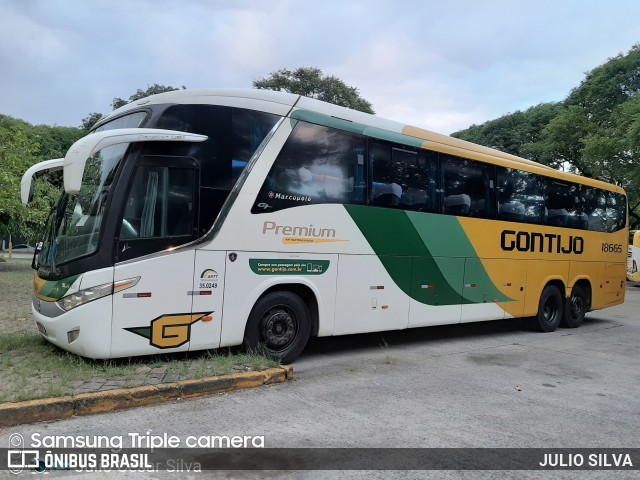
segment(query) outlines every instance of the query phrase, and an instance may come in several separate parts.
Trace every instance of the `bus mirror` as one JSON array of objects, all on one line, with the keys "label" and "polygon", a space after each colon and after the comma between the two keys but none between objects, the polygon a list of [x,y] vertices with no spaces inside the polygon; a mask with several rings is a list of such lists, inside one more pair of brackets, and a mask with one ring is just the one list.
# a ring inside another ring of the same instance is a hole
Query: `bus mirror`
[{"label": "bus mirror", "polygon": [[31,203],[34,197],[35,185],[37,178],[43,175],[62,169],[64,158],[47,160],[31,166],[23,175],[21,181],[21,201],[25,206]]},{"label": "bus mirror", "polygon": [[89,158],[99,151],[109,146],[117,144],[155,141],[162,142],[172,141],[177,142],[204,142],[208,136],[171,130],[143,128],[125,128],[98,132],[87,135],[76,142],[70,147],[64,159],[64,186],[66,193],[75,194],[79,193],[86,163]]}]

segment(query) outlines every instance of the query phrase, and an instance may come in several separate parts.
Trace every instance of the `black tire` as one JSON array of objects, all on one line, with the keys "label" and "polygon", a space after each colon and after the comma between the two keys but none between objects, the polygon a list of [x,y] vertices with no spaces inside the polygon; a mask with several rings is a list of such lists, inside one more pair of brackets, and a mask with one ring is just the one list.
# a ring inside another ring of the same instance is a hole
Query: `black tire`
[{"label": "black tire", "polygon": [[569,328],[578,328],[583,322],[588,309],[588,304],[589,300],[587,296],[587,291],[579,285],[575,285],[572,290],[571,296],[567,299],[565,304],[562,325]]},{"label": "black tire", "polygon": [[310,334],[310,316],[308,308],[304,301],[296,294],[286,291],[267,293],[257,301],[249,316],[245,333],[245,348],[249,351],[260,353],[286,364],[293,362],[301,353],[307,344]]},{"label": "black tire", "polygon": [[538,329],[543,332],[554,332],[560,324],[563,316],[563,301],[562,296],[558,288],[553,285],[547,285],[542,292],[539,304],[538,313],[536,317]]}]

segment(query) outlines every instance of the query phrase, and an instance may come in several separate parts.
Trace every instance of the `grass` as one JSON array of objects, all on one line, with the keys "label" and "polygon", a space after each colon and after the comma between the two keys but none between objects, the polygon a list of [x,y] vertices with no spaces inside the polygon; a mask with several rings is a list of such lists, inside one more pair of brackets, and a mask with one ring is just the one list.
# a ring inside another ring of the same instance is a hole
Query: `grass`
[{"label": "grass", "polygon": [[169,354],[102,361],[86,359],[62,350],[47,342],[35,329],[30,310],[33,275],[29,260],[5,258],[5,262],[0,263],[0,403],[70,395],[92,391],[194,379],[243,371],[258,371],[278,366],[277,362],[258,355],[238,354],[225,350]]},{"label": "grass", "polygon": [[[397,362],[397,358],[393,355],[389,353],[390,354],[387,354],[384,360],[384,363],[392,365],[395,365]],[[382,337],[381,336],[380,348],[385,350],[389,349],[389,345],[387,341]]]},{"label": "grass", "polygon": [[0,335],[0,402],[14,402],[42,398],[70,395],[104,388],[105,384],[113,388],[123,388],[155,383],[171,382],[227,374],[240,371],[258,371],[278,366],[278,362],[256,355],[236,354],[206,351],[198,354],[188,353],[128,358],[103,361],[86,359],[70,353],[51,345],[38,335],[23,333]]},{"label": "grass", "polygon": [[31,319],[31,312],[30,308],[33,285],[33,271],[30,267],[31,261],[27,259],[5,258],[5,262],[0,263],[0,334],[29,331],[33,329],[33,323]]}]

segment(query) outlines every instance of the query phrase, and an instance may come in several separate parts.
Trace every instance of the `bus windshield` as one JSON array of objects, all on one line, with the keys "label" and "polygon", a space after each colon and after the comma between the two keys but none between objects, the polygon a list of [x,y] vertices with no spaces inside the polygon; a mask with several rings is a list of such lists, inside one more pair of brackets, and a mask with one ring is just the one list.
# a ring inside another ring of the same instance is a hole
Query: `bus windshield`
[{"label": "bus windshield", "polygon": [[75,195],[63,194],[48,224],[42,249],[38,256],[38,264],[54,267],[96,252],[100,237],[102,222],[106,204],[113,182],[115,172],[127,149],[128,144],[117,144],[105,148],[95,154],[87,160],[79,193]]}]

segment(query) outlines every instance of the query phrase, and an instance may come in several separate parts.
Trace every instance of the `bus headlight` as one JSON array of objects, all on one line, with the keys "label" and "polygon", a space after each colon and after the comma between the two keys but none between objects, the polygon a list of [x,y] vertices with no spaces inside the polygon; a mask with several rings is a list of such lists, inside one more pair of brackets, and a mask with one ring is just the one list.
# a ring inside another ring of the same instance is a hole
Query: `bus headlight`
[{"label": "bus headlight", "polygon": [[112,294],[113,290],[113,283],[109,283],[81,290],[62,298],[55,303],[65,311],[68,311],[79,306],[106,296]]}]

